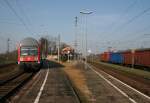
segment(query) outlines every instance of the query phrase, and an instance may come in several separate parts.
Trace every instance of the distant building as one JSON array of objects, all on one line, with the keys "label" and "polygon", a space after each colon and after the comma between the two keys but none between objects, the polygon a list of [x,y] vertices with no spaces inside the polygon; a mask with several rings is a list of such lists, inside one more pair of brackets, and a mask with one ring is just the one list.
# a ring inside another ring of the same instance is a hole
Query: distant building
[{"label": "distant building", "polygon": [[63,48],[61,52],[61,54],[73,54],[74,53],[74,49],[73,48],[68,46],[68,47]]}]

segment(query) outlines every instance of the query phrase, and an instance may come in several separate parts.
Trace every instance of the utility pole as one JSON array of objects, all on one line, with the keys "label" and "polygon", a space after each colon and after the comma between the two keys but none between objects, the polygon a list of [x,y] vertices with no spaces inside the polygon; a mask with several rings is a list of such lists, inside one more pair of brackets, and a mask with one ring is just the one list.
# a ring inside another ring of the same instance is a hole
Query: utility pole
[{"label": "utility pole", "polygon": [[8,37],[7,42],[7,52],[6,50],[7,56],[7,61],[9,58],[9,54],[8,56],[9,52],[9,48],[10,44],[9,46],[10,39]]},{"label": "utility pole", "polygon": [[58,62],[60,62],[60,33],[58,36]]},{"label": "utility pole", "polygon": [[75,50],[74,52],[75,56],[74,58],[76,61],[77,57],[77,29],[78,21],[78,17],[76,15],[75,20],[75,43],[74,41]]},{"label": "utility pole", "polygon": [[10,39],[8,37],[7,42],[7,53],[9,53],[9,48],[10,44],[9,46]]}]

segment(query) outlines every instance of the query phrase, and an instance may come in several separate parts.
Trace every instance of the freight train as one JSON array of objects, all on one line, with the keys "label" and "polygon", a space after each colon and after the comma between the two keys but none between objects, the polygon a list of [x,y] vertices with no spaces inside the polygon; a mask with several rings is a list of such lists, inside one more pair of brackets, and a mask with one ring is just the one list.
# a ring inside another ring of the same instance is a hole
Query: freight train
[{"label": "freight train", "polygon": [[[28,37],[30,38],[26,38],[22,40],[21,40],[18,46],[18,64],[20,68],[25,70],[26,71],[35,71],[39,70],[42,65],[43,53],[44,50],[46,51],[47,50],[42,48],[44,47],[43,46],[42,42],[39,41],[39,43],[36,39],[32,38]],[[43,57],[46,57],[46,53],[45,56]]]},{"label": "freight train", "polygon": [[112,63],[125,65],[132,66],[138,66],[143,67],[150,68],[150,48],[145,48],[147,49],[143,49],[129,50],[117,52],[105,52],[101,54],[100,55],[100,60],[103,62],[107,62]]}]

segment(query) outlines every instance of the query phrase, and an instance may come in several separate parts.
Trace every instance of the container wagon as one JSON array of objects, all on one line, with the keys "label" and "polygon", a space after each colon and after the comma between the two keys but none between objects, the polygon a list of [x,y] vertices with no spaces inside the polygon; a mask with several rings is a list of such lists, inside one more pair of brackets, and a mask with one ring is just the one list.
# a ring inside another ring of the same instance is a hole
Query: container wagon
[{"label": "container wagon", "polygon": [[111,63],[122,64],[123,64],[123,56],[121,52],[116,52],[114,53],[110,53],[110,57],[109,60]]},{"label": "container wagon", "polygon": [[100,60],[104,62],[109,62],[110,56],[110,52],[105,52],[101,54],[100,55]]}]

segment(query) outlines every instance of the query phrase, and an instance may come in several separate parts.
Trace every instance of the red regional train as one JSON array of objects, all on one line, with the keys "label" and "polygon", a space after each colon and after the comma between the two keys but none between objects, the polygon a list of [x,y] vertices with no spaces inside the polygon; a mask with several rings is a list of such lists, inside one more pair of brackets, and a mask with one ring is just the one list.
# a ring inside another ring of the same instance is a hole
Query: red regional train
[{"label": "red regional train", "polygon": [[18,46],[18,63],[20,68],[25,70],[26,71],[35,71],[39,70],[42,64],[41,53],[41,49],[40,51],[41,47],[40,49],[41,44],[37,43],[39,42],[33,38],[27,37],[29,38],[26,38],[21,41],[20,42]]}]

